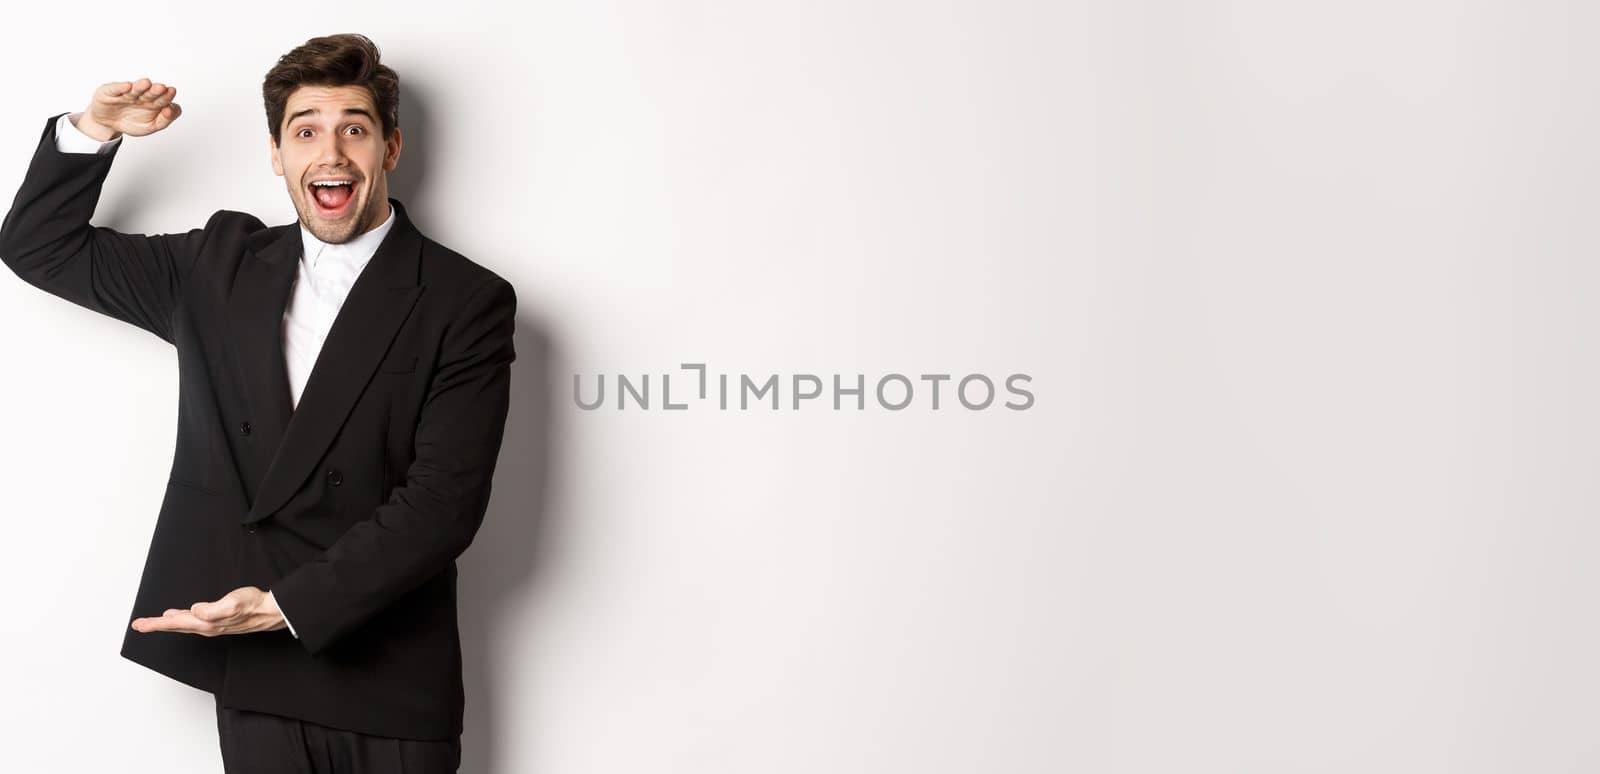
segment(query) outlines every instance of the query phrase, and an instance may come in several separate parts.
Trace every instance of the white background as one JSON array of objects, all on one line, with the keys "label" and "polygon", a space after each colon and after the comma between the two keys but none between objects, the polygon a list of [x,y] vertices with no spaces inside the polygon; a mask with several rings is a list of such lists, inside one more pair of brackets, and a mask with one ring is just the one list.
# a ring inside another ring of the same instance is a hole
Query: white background
[{"label": "white background", "polygon": [[[8,9],[0,40],[8,119],[0,124],[0,192],[8,203],[48,116],[82,108],[97,83],[148,76],[177,85],[184,115],[167,133],[124,141],[95,223],[143,233],[187,230],[221,207],[291,223],[294,210],[269,161],[259,82],[278,56],[313,35],[359,30],[375,39],[403,81],[400,195],[424,232],[513,280],[520,298],[516,398],[488,522],[461,562],[468,700],[464,774],[1255,772],[1580,772],[1600,767],[1594,592],[1600,581],[1600,372],[1592,362],[1600,158],[1595,7],[1542,2],[537,2],[514,11],[465,3],[165,4],[79,1]],[[0,723],[7,771],[219,772],[212,698],[117,657],[171,456],[177,394],[173,352],[159,339],[44,294],[0,275],[0,468],[4,529],[0,547]],[[716,373],[1031,373],[1032,410],[793,411],[578,411],[571,399],[571,374],[659,373],[703,361]]]}]

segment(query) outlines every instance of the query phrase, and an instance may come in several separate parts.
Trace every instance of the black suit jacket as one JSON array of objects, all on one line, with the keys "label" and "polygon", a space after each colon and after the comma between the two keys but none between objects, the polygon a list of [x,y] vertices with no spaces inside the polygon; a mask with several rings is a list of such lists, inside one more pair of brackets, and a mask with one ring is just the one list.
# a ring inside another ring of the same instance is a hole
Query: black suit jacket
[{"label": "black suit jacket", "polygon": [[281,342],[282,317],[302,250],[298,222],[269,228],[250,214],[223,210],[187,234],[127,235],[89,224],[114,155],[64,154],[55,149],[54,116],[48,121],[0,234],[0,257],[20,278],[54,295],[151,332],[175,346],[179,371],[179,415],[173,464],[129,620],[213,599],[246,584],[272,590],[300,637],[286,630],[223,636],[125,630],[121,656],[218,696],[225,706],[278,714],[365,733],[415,739],[455,739],[462,731],[463,699],[454,560],[467,548],[484,517],[508,408],[515,309],[514,288],[495,273],[421,235],[398,200],[390,199],[397,220],[359,276],[330,331],[296,408],[292,410]]}]

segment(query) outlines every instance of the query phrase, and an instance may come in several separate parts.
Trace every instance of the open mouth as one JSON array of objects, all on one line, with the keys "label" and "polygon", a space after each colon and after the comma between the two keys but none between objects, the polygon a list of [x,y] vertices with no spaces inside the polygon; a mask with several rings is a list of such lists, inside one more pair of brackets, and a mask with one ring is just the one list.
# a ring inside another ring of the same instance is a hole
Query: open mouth
[{"label": "open mouth", "polygon": [[356,183],[352,178],[313,181],[309,186],[311,198],[320,216],[328,218],[338,218],[346,214],[354,197]]}]

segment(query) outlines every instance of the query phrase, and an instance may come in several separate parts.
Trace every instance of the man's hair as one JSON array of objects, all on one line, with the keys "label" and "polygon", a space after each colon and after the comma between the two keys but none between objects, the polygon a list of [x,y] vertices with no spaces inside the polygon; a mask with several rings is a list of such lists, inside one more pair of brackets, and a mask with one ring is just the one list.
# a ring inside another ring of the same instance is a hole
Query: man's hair
[{"label": "man's hair", "polygon": [[263,80],[263,95],[270,132],[274,143],[281,144],[281,130],[288,99],[300,86],[362,86],[370,92],[377,109],[384,138],[389,138],[398,125],[399,79],[394,70],[379,61],[379,49],[369,38],[359,34],[338,34],[329,36],[312,38],[281,57]]}]

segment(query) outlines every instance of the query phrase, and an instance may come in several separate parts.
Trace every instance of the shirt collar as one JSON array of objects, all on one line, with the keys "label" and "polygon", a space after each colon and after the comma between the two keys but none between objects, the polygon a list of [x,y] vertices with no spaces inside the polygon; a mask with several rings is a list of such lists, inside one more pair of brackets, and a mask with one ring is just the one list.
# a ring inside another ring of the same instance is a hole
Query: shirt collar
[{"label": "shirt collar", "polygon": [[302,259],[310,269],[316,268],[318,260],[324,253],[339,256],[359,266],[364,266],[375,253],[378,247],[395,222],[393,205],[386,202],[388,206],[388,213],[384,221],[377,227],[341,244],[332,244],[324,242],[313,235],[302,222],[300,226],[303,250]]}]

